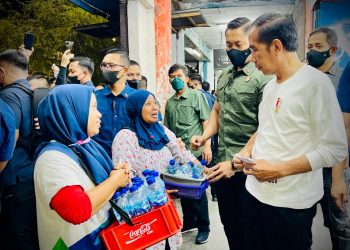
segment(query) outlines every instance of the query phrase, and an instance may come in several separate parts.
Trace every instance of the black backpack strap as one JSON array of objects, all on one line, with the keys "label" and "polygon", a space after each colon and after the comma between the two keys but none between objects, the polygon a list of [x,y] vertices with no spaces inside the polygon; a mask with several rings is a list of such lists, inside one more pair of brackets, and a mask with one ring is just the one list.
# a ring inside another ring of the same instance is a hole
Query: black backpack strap
[{"label": "black backpack strap", "polygon": [[[131,226],[135,225],[132,221],[129,215],[121,208],[111,199],[109,202],[113,209],[114,209],[118,212],[121,217],[127,224]],[[89,170],[81,156],[80,152],[79,152],[73,147],[69,147],[74,153],[76,155],[81,166],[85,172],[91,180],[96,186],[98,185],[95,181],[90,170]]]},{"label": "black backpack strap", "polygon": [[24,138],[21,134],[16,144],[16,147],[19,146],[23,147],[29,154],[31,157],[33,156],[31,151],[31,140],[33,136],[34,132],[33,107],[33,101],[34,91],[30,89],[29,89],[22,84],[18,82],[15,82],[11,84],[3,88],[3,89],[16,88],[21,90],[30,96],[31,100],[31,117],[30,126],[31,128],[30,135]]},{"label": "black backpack strap", "polygon": [[50,89],[48,88],[36,88],[33,94],[33,116],[34,118],[38,117],[37,112],[38,106],[39,104],[45,97],[50,91]]}]

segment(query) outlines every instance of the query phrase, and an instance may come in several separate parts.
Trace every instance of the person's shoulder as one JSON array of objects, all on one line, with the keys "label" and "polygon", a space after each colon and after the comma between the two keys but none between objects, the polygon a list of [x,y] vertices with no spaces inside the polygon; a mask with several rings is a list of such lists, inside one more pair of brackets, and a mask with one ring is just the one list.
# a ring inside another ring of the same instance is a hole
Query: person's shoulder
[{"label": "person's shoulder", "polygon": [[219,74],[218,80],[220,80],[220,78],[227,76],[231,76],[233,72],[233,65],[231,65],[223,69],[220,75]]},{"label": "person's shoulder", "polygon": [[69,147],[59,142],[47,142],[49,143],[45,143],[41,144],[37,150],[36,156],[34,157],[38,158],[42,155],[48,152],[52,152],[50,153],[51,155],[53,151],[54,152],[59,152],[64,154],[72,158],[74,157],[72,157],[74,153],[69,148]]},{"label": "person's shoulder", "polygon": [[107,86],[102,89],[96,90],[95,93],[96,98],[99,97],[103,96],[111,92],[108,86]]},{"label": "person's shoulder", "polygon": [[160,123],[160,124],[163,128],[165,133],[171,141],[173,139],[176,138],[176,136],[169,128],[164,125]]},{"label": "person's shoulder", "polygon": [[123,129],[122,129],[117,133],[116,138],[122,138],[123,140],[127,139],[128,140],[135,138],[136,138],[136,133],[130,129],[126,128],[125,128]]},{"label": "person's shoulder", "polygon": [[331,81],[329,77],[324,73],[317,69],[309,65],[305,65],[300,69],[299,76],[299,77],[304,78],[304,83],[307,84],[314,85],[319,86],[317,85],[322,85],[326,84],[327,85],[331,84],[333,86]]},{"label": "person's shoulder", "polygon": [[200,91],[195,89],[190,89],[190,88],[186,91],[189,91],[189,95],[190,95],[198,97],[202,97],[203,96],[204,98],[204,93]]},{"label": "person's shoulder", "polygon": [[1,114],[3,115],[7,115],[11,116],[12,115],[13,117],[13,112],[11,108],[2,100],[0,98],[0,116]]},{"label": "person's shoulder", "polygon": [[169,104],[176,98],[176,94],[172,94],[169,98],[168,97],[167,104]]},{"label": "person's shoulder", "polygon": [[[62,144],[58,142],[49,142],[51,143],[47,143],[39,149],[39,153],[37,150],[36,161],[36,169],[38,166],[47,165],[54,165],[56,166],[58,162],[62,162],[79,165],[79,162],[77,157],[67,146]],[[70,164],[66,164],[64,165],[68,165]]]}]

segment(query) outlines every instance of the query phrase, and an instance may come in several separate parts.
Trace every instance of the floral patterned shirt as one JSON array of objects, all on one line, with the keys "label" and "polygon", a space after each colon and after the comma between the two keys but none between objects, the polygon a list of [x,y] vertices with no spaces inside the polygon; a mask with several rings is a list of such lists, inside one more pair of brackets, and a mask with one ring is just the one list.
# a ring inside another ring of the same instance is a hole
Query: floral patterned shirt
[{"label": "floral patterned shirt", "polygon": [[[143,178],[142,171],[146,169],[155,170],[161,173],[164,168],[168,166],[170,160],[174,159],[181,164],[196,160],[195,156],[184,148],[182,150],[178,145],[175,134],[168,129],[167,127],[163,126],[166,134],[170,141],[166,146],[159,150],[151,150],[143,148],[139,145],[136,133],[128,129],[121,129],[114,139],[112,147],[112,157],[113,163],[124,162],[128,163],[134,173],[135,174]],[[171,249],[176,249],[182,245],[182,237],[180,232],[168,239],[169,243]],[[165,241],[163,241],[147,249],[158,250],[165,249]]]}]

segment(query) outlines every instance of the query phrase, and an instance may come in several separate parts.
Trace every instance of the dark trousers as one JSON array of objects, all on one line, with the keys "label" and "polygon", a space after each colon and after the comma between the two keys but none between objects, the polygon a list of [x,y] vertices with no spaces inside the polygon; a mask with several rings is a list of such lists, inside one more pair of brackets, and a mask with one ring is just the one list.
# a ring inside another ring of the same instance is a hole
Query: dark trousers
[{"label": "dark trousers", "polygon": [[237,173],[229,179],[222,179],[216,183],[216,189],[220,216],[229,245],[231,250],[241,250],[243,246],[242,244],[243,234],[242,228],[244,224],[243,217],[243,201],[245,193],[245,184],[246,176],[242,173]]},{"label": "dark trousers", "polygon": [[1,249],[6,250],[24,249],[28,250],[35,249],[39,249],[37,232],[35,196],[34,185],[33,181],[26,181],[24,182],[20,182],[13,186],[7,187],[3,190],[1,204],[2,207],[0,217],[0,243]]},{"label": "dark trousers", "polygon": [[181,198],[180,200],[182,208],[183,216],[183,228],[198,228],[199,233],[200,232],[209,232],[210,230],[209,225],[210,225],[208,209],[208,202],[206,193],[204,193],[201,198],[197,200],[193,199],[185,198]]},{"label": "dark trousers", "polygon": [[[180,198],[181,205],[183,214],[183,228],[185,229],[194,228],[198,228],[199,233],[200,232],[208,232],[210,231],[209,224],[210,226],[208,207],[208,201],[206,193],[204,192],[201,198],[197,200],[195,199],[184,198]],[[199,155],[198,160],[200,161],[202,157],[200,156]]]},{"label": "dark trousers", "polygon": [[324,221],[324,225],[329,229],[332,242],[332,250],[337,250],[350,249],[350,227],[348,215],[346,210],[342,211],[338,209],[334,200],[331,195],[332,177],[332,168],[323,168],[324,193],[324,195],[320,202],[323,214]]},{"label": "dark trousers", "polygon": [[[212,156],[212,160],[210,164],[209,163],[208,168],[214,167],[217,163],[218,144],[218,133],[211,138],[211,144]],[[217,196],[216,189],[216,183],[211,183],[210,185],[210,189],[212,198],[216,197]]]},{"label": "dark trousers", "polygon": [[244,218],[245,222],[244,231],[244,250],[305,250],[309,249],[310,232],[313,220],[316,213],[316,205],[314,205],[310,208],[306,209],[294,209],[271,206],[260,202],[247,191],[244,200]]}]

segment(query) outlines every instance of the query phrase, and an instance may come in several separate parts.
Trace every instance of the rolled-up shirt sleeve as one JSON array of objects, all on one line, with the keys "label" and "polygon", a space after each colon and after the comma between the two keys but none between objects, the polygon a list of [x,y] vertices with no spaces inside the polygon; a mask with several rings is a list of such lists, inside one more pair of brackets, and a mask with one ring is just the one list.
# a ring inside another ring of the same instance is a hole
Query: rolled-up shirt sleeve
[{"label": "rolled-up shirt sleeve", "polygon": [[342,114],[337,99],[333,85],[328,78],[324,78],[324,82],[320,82],[314,89],[314,93],[312,93],[313,98],[310,98],[309,113],[313,126],[312,136],[316,142],[314,149],[306,154],[306,156],[313,170],[325,167],[332,167],[334,164],[339,163],[347,157],[348,151],[346,134]]}]

